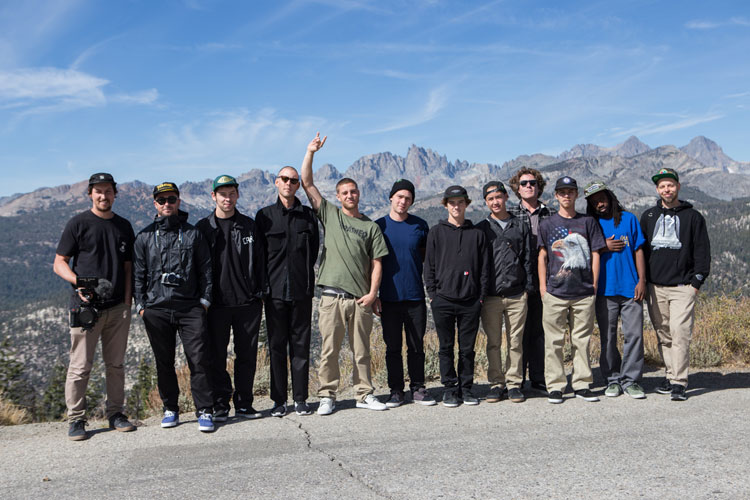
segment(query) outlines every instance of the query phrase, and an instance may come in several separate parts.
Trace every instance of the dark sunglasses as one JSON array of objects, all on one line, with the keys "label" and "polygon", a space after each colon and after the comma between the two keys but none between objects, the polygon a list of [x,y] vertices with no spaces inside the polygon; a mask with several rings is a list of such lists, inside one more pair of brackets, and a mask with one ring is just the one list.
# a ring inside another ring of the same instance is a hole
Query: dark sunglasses
[{"label": "dark sunglasses", "polygon": [[286,176],[279,176],[278,179],[282,180],[283,184],[289,182],[293,185],[295,185],[299,183],[299,178],[294,178]]},{"label": "dark sunglasses", "polygon": [[163,205],[167,203],[171,204],[175,204],[177,202],[178,198],[177,196],[171,196],[167,197],[160,197],[155,199],[155,200],[159,205]]},{"label": "dark sunglasses", "polygon": [[537,180],[522,180],[518,183],[522,186],[528,186],[526,185],[535,186],[537,185]]}]

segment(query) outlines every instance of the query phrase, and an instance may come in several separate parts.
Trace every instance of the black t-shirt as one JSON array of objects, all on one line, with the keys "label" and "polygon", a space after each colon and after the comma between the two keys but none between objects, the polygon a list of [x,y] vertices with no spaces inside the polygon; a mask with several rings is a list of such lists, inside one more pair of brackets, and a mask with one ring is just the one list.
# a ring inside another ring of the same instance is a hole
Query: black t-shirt
[{"label": "black t-shirt", "polygon": [[89,210],[75,216],[69,220],[64,229],[56,251],[59,255],[72,257],[72,270],[80,277],[95,277],[109,280],[113,286],[112,298],[98,304],[102,307],[109,307],[123,302],[125,293],[125,280],[124,263],[132,260],[132,250],[135,237],[131,224],[125,219],[116,214],[110,219],[100,218]]},{"label": "black t-shirt", "polygon": [[237,214],[227,219],[216,218],[219,231],[215,243],[215,258],[213,263],[214,289],[214,304],[220,306],[235,306],[249,303],[253,298],[248,290],[247,282],[244,278],[245,272],[242,265],[240,254],[236,245],[232,243],[231,231]]}]

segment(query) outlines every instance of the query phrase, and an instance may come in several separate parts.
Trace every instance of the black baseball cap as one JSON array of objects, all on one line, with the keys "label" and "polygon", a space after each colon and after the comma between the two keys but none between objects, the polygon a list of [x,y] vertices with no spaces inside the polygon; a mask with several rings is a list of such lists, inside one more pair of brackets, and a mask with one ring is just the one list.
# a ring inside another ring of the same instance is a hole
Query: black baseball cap
[{"label": "black baseball cap", "polygon": [[556,191],[562,189],[573,189],[578,190],[577,183],[575,179],[569,176],[563,176],[558,178],[556,182],[554,190]]},{"label": "black baseball cap", "polygon": [[166,192],[175,192],[179,197],[179,190],[176,184],[172,182],[163,182],[154,187],[153,193],[154,199],[159,194]]},{"label": "black baseball cap", "polygon": [[507,195],[507,191],[502,182],[498,181],[491,181],[484,185],[482,192],[485,199],[490,194],[497,191],[501,192]]},{"label": "black baseball cap", "polygon": [[112,175],[108,173],[94,173],[89,179],[89,186],[91,186],[100,183],[111,183],[113,187],[116,187],[116,183]]},{"label": "black baseball cap", "polygon": [[444,191],[443,200],[447,200],[449,198],[458,197],[462,197],[468,200],[469,198],[468,194],[465,188],[458,185],[454,185],[449,187]]}]

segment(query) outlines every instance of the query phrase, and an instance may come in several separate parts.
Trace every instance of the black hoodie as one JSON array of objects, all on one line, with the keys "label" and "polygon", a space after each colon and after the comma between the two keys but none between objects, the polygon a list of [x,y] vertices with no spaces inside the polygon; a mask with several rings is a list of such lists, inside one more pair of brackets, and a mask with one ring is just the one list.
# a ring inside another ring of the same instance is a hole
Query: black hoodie
[{"label": "black hoodie", "polygon": [[[212,268],[209,248],[201,233],[192,225],[187,222],[188,214],[179,209],[178,214],[164,217],[156,217],[152,223],[139,232],[134,243],[133,260],[133,292],[137,312],[144,308],[154,308],[182,310],[202,304],[206,307],[210,305],[212,288]],[[162,282],[162,275],[173,273],[173,286],[169,286]]]},{"label": "black hoodie", "polygon": [[691,203],[681,200],[677,207],[670,209],[664,208],[660,199],[655,206],[645,211],[641,217],[640,222],[647,243],[643,246],[647,264],[647,278],[649,283],[666,286],[691,285],[697,289],[701,287],[710,271],[710,243],[705,221],[702,215],[691,207]]},{"label": "black hoodie", "polygon": [[464,301],[474,299],[484,300],[488,290],[490,269],[485,233],[468,219],[460,226],[456,226],[443,219],[429,231],[427,239],[424,272],[425,287],[430,298],[434,299],[436,295],[452,301]]}]

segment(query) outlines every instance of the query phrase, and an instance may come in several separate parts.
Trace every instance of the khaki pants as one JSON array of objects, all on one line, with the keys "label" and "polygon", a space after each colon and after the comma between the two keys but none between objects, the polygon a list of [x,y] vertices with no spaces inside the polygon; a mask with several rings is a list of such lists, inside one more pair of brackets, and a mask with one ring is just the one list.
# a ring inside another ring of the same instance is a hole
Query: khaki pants
[{"label": "khaki pants", "polygon": [[574,391],[588,389],[593,380],[589,359],[589,348],[590,338],[593,331],[595,312],[595,295],[576,299],[564,299],[556,297],[547,292],[542,299],[543,303],[543,320],[545,336],[545,380],[548,391],[559,391],[564,392],[567,384],[563,360],[563,351],[566,328],[570,328],[573,359],[573,371],[571,379],[571,384]]},{"label": "khaki pants", "polygon": [[[491,386],[504,388],[507,384],[507,388],[520,388],[523,380],[523,339],[524,329],[527,313],[527,293],[511,298],[507,297],[491,296],[486,297],[482,305],[481,316],[482,326],[487,337],[487,344],[486,351],[488,363],[487,379]],[[502,328],[503,322],[505,326],[505,340],[507,349],[505,360],[505,371],[502,370],[501,362]]]},{"label": "khaki pants", "polygon": [[649,284],[649,293],[647,299],[647,305],[651,321],[656,331],[659,351],[666,368],[666,378],[673,384],[678,384],[687,387],[689,366],[689,348],[692,335],[694,320],[694,309],[696,297],[695,289],[691,286],[664,286]]},{"label": "khaki pants", "polygon": [[366,396],[374,392],[371,375],[370,359],[370,338],[373,322],[371,307],[364,307],[356,303],[355,299],[346,299],[322,295],[319,305],[319,326],[322,342],[320,364],[318,375],[320,383],[319,396],[334,398],[339,387],[340,372],[339,367],[339,353],[346,331],[349,333],[349,343],[353,353],[353,384],[359,401],[363,401]]},{"label": "khaki pants", "polygon": [[86,392],[97,344],[101,337],[102,355],[106,370],[106,390],[107,394],[106,413],[108,418],[118,412],[122,412],[125,398],[124,389],[125,378],[123,365],[127,346],[128,334],[131,319],[130,306],[123,303],[102,311],[99,319],[91,329],[71,328],[71,339],[70,360],[65,387],[65,395],[69,421],[84,419],[86,412]]}]

